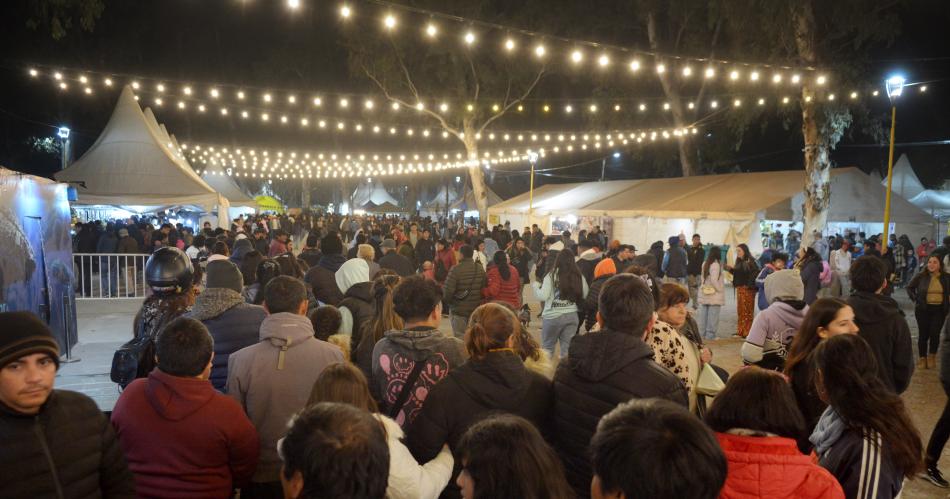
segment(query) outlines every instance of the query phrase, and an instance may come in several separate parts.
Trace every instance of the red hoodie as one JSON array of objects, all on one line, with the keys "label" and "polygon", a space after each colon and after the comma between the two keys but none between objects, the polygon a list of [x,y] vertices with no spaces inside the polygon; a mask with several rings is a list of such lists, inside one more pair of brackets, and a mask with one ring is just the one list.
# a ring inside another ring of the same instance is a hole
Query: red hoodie
[{"label": "red hoodie", "polygon": [[249,482],[257,466],[260,444],[257,432],[236,401],[214,390],[210,381],[169,375],[156,368],[147,377],[133,381],[120,396],[113,411],[111,419],[130,469],[135,474],[136,497],[175,498],[182,497],[229,498],[233,489]]},{"label": "red hoodie", "polygon": [[720,493],[720,498],[739,499],[763,498],[844,499],[843,490],[833,475],[798,450],[796,442],[790,438],[745,436],[722,433],[715,433],[728,462],[728,473],[725,485]]}]

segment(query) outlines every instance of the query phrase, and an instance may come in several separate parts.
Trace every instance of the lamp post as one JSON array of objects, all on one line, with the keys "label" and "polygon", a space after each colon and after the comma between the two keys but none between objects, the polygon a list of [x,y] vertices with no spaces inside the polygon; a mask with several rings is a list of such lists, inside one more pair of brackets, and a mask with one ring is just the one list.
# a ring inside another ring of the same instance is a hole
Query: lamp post
[{"label": "lamp post", "polygon": [[70,144],[70,128],[63,126],[59,128],[57,134],[61,141],[61,170],[64,170],[68,165],[68,151]]},{"label": "lamp post", "polygon": [[886,248],[889,242],[889,232],[890,214],[892,190],[892,181],[894,146],[895,140],[896,108],[897,99],[901,96],[905,80],[904,76],[896,75],[889,78],[885,81],[885,88],[892,107],[891,110],[891,122],[887,180],[887,185],[883,223],[883,233],[882,250]]},{"label": "lamp post", "polygon": [[534,171],[538,158],[538,154],[532,151],[528,154],[530,165],[530,177],[529,200],[529,217],[533,212],[533,197],[534,179],[535,175]]}]

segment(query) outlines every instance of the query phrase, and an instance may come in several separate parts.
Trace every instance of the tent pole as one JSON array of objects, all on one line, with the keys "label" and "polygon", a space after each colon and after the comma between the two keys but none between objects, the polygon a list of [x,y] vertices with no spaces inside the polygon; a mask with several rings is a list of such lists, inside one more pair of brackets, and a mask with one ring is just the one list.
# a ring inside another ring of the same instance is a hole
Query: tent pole
[{"label": "tent pole", "polygon": [[896,118],[896,106],[892,105],[890,138],[890,142],[888,162],[887,187],[885,204],[882,245],[882,254],[887,247],[889,242],[889,230],[892,187],[893,160],[894,150],[894,142]]}]

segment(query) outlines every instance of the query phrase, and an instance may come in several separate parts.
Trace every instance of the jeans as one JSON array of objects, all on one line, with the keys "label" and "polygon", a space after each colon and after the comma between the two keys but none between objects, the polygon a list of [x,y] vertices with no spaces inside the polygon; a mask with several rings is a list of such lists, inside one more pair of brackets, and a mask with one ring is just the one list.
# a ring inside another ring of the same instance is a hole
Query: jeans
[{"label": "jeans", "polygon": [[940,334],[945,318],[941,305],[916,306],[915,315],[918,326],[918,351],[919,357],[923,358],[928,354],[936,354],[938,349]]},{"label": "jeans", "polygon": [[696,309],[699,307],[698,300],[698,293],[701,280],[701,275],[689,275],[687,279],[687,285],[689,293],[693,308]]},{"label": "jeans", "polygon": [[679,284],[684,287],[688,289],[688,281],[687,277],[672,277],[666,276],[663,280],[664,283],[674,283]]},{"label": "jeans", "polygon": [[450,320],[454,336],[460,339],[463,339],[469,322],[469,318],[467,317],[451,314],[450,316]]},{"label": "jeans", "polygon": [[99,266],[100,288],[101,286],[100,295],[102,297],[118,296],[118,270],[116,265],[117,261],[117,257],[99,257],[100,262]]},{"label": "jeans", "polygon": [[699,311],[699,318],[698,322],[704,339],[712,340],[717,338],[717,331],[721,306],[722,305],[709,305],[701,304]]},{"label": "jeans", "polygon": [[551,318],[542,318],[541,339],[542,347],[553,359],[555,352],[555,346],[559,341],[560,345],[560,357],[563,358],[567,357],[571,340],[576,334],[579,324],[578,315],[574,312]]}]

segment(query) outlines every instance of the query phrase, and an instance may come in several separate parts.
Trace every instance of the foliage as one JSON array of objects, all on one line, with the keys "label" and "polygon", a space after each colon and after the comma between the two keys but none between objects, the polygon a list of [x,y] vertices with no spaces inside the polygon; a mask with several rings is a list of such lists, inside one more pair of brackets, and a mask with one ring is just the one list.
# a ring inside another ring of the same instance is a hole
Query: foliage
[{"label": "foliage", "polygon": [[69,31],[78,27],[85,31],[90,32],[94,29],[96,21],[100,18],[105,7],[104,0],[30,0],[28,4],[30,9],[26,24],[30,29],[36,30],[41,29],[48,32],[54,40],[60,40],[66,37]]},{"label": "foliage", "polygon": [[40,137],[32,136],[27,139],[27,143],[32,151],[44,154],[57,155],[61,154],[62,148],[62,142],[52,137]]}]

